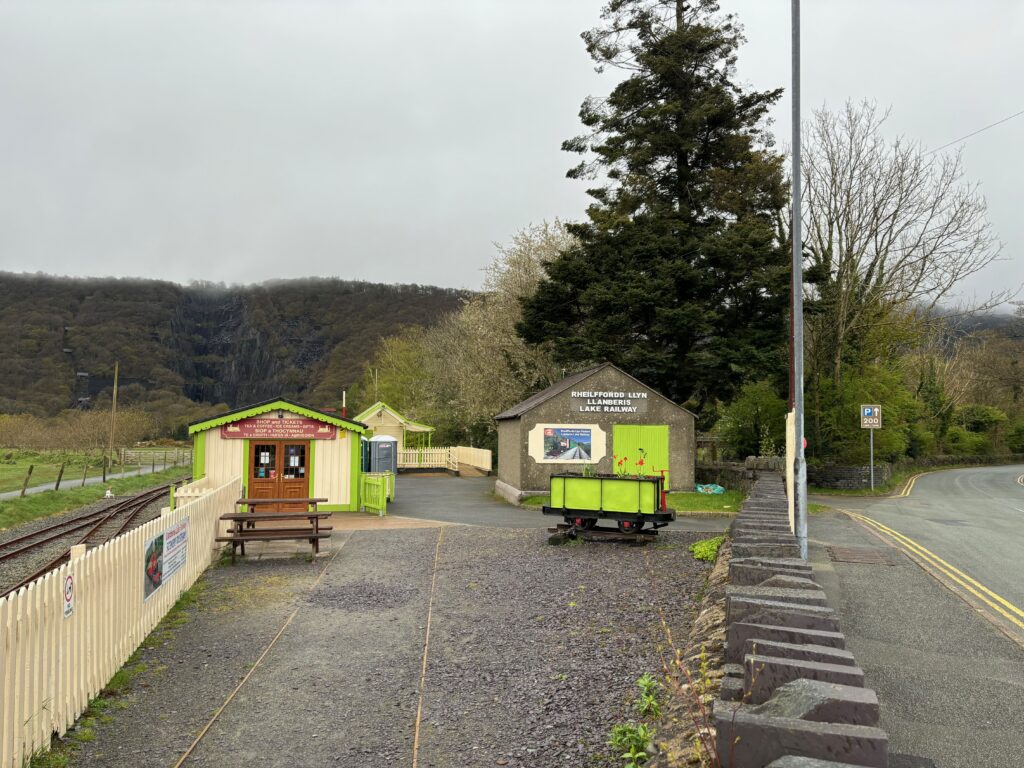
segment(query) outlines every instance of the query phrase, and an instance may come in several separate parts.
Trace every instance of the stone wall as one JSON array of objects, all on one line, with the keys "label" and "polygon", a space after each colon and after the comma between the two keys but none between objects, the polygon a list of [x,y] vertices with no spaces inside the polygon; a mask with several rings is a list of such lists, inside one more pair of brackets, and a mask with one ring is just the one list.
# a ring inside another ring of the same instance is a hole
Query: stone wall
[{"label": "stone wall", "polygon": [[[927,458],[902,460],[893,464],[885,462],[875,462],[875,484],[876,488],[890,482],[896,471],[904,471],[912,473],[957,466],[987,466],[1024,463],[1024,454],[1009,454],[996,456],[939,456]],[[870,466],[827,465],[809,466],[807,473],[809,485],[825,488],[848,490],[866,489],[870,487]]]},{"label": "stone wall", "polygon": [[[870,487],[870,466],[851,466],[833,465],[813,466],[809,465],[807,471],[807,481],[809,485],[826,488],[849,490],[865,489]],[[893,466],[887,463],[880,462],[875,465],[874,471],[876,488],[889,482],[893,474]]]},{"label": "stone wall", "polygon": [[729,490],[739,490],[747,493],[753,484],[755,473],[749,470],[741,463],[718,463],[697,465],[695,469],[695,482],[699,484],[718,484]]},{"label": "stone wall", "polygon": [[735,768],[774,768],[866,766],[888,768],[889,738],[879,726],[879,703],[876,693],[866,686],[865,675],[846,645],[837,616],[830,606],[811,566],[800,555],[797,541],[790,532],[783,481],[777,474],[762,473],[731,527],[730,583],[725,594],[725,662],[718,699],[714,704],[712,717],[716,732],[716,750],[722,764]]}]

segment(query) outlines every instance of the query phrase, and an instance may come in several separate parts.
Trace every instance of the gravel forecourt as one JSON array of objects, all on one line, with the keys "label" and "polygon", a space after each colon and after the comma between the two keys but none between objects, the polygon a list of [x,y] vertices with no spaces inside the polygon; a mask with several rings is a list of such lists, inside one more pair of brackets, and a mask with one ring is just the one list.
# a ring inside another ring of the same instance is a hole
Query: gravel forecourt
[{"label": "gravel forecourt", "polygon": [[[335,531],[329,550],[313,563],[297,558],[246,560],[209,570],[198,583],[198,599],[172,627],[160,626],[138,658],[145,665],[110,721],[95,726],[92,740],[80,743],[71,760],[71,766],[173,766],[247,673],[252,673],[185,760],[184,766],[412,766],[427,768],[454,766],[615,766],[605,743],[612,725],[630,719],[636,678],[645,672],[660,673],[667,655],[666,626],[676,638],[685,638],[709,567],[689,554],[687,544],[708,534],[682,531],[662,532],[657,542],[641,547],[604,542],[549,546],[544,529],[446,525],[415,529]],[[279,632],[278,640],[254,670],[253,665]],[[430,627],[425,673],[423,665],[428,616]]]}]

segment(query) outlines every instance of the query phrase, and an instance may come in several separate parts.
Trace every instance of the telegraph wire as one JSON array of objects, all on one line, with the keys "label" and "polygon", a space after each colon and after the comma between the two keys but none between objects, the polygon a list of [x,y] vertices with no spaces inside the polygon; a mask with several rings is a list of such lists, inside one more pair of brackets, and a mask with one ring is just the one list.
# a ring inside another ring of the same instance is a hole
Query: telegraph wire
[{"label": "telegraph wire", "polygon": [[937,148],[923,154],[927,155],[933,154],[944,149],[963,142],[972,137],[1024,114],[1024,109],[1016,113],[984,127],[979,129],[960,138],[943,145]]}]

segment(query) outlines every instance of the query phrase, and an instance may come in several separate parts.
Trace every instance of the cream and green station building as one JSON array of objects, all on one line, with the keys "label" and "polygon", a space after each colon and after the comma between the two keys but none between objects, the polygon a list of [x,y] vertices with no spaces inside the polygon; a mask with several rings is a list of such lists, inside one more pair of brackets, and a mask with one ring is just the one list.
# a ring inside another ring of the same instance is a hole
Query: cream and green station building
[{"label": "cream and green station building", "polygon": [[407,418],[396,410],[383,402],[378,401],[356,416],[355,420],[364,424],[370,429],[375,437],[385,435],[397,439],[399,449],[414,448],[431,448],[431,441],[434,428]]},{"label": "cream and green station building", "polygon": [[365,423],[281,398],[277,398],[191,424],[188,430],[193,442],[193,481],[205,480],[210,487],[218,487],[241,475],[242,482],[241,495],[250,498],[281,499],[326,498],[328,502],[318,505],[321,511],[354,511],[360,509],[361,437],[369,431]]}]

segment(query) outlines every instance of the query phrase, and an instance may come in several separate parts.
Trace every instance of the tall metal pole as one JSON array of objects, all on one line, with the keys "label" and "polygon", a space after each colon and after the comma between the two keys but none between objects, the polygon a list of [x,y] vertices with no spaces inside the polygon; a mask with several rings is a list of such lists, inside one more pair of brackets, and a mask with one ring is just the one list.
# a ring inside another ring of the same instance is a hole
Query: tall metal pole
[{"label": "tall metal pole", "polygon": [[874,479],[874,460],[873,437],[874,430],[873,428],[869,430],[870,438],[870,485],[871,491],[874,491],[875,486]]},{"label": "tall metal pole", "polygon": [[[113,449],[116,427],[116,413],[117,403],[118,381],[119,361],[115,361],[113,388],[112,396],[111,419],[110,431],[108,447],[108,454],[105,463],[112,463]],[[107,480],[104,475],[104,482]]]},{"label": "tall metal pole", "polygon": [[792,0],[792,87],[791,91],[792,109],[792,273],[793,385],[796,443],[795,470],[795,533],[802,559],[807,559],[807,481],[804,442],[804,359],[802,285],[802,245],[801,130],[800,79],[800,0]]}]

